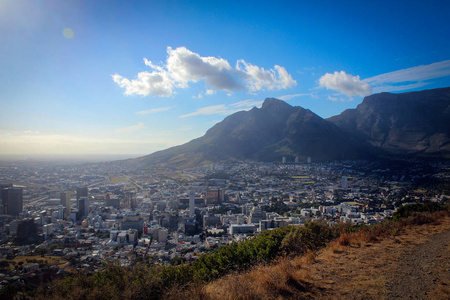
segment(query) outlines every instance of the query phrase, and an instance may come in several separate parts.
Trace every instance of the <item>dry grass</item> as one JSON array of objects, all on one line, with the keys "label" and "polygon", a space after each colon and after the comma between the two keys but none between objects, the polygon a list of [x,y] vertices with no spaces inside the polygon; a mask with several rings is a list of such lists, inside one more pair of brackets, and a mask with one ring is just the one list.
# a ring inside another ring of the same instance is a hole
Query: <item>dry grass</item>
[{"label": "dry grass", "polygon": [[[296,299],[300,298],[323,299],[385,299],[387,294],[386,286],[389,275],[393,274],[397,261],[403,253],[416,245],[426,243],[430,235],[450,230],[450,217],[448,212],[441,213],[416,215],[406,221],[388,224],[349,234],[344,233],[327,247],[317,252],[309,252],[302,256],[289,259],[283,258],[269,265],[263,265],[257,266],[247,272],[231,274],[213,282],[202,289],[201,297],[194,297],[190,299]],[[446,261],[447,265],[443,264],[441,275],[438,279],[440,284],[432,293],[432,299],[446,299],[450,293],[447,273],[450,254],[450,248],[441,259]],[[426,224],[419,227],[415,224]]]},{"label": "dry grass", "polygon": [[[302,260],[298,259],[290,260],[285,257],[270,265],[260,265],[247,272],[240,274],[231,274],[208,285],[205,290],[210,299],[244,299],[248,300],[255,299],[274,299],[297,298],[300,296],[304,299],[310,297],[313,284],[304,280],[308,275],[306,271],[302,270],[300,264]],[[312,260],[315,254],[310,254],[305,256],[307,260]]]},{"label": "dry grass", "polygon": [[[11,260],[4,259],[0,260],[0,261],[4,261],[15,262],[17,266],[20,262],[22,262],[24,266],[31,263],[26,261],[35,260],[41,262],[47,263],[49,265],[60,265],[66,263],[67,261],[58,256],[47,256],[43,257],[38,255],[36,256],[18,256]],[[10,269],[14,269],[14,264],[11,263],[9,266]]]}]

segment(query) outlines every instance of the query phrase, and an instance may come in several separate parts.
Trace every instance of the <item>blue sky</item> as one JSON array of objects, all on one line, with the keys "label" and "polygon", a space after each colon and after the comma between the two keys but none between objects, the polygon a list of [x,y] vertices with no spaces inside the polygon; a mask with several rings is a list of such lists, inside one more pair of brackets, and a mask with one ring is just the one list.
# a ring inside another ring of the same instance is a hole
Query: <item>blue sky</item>
[{"label": "blue sky", "polygon": [[0,154],[135,154],[146,154],[180,144],[201,136],[211,127],[233,112],[259,106],[266,97],[276,97],[296,106],[302,106],[325,118],[338,114],[348,108],[355,108],[366,95],[385,91],[402,92],[450,86],[450,1],[116,1],[0,0]]}]

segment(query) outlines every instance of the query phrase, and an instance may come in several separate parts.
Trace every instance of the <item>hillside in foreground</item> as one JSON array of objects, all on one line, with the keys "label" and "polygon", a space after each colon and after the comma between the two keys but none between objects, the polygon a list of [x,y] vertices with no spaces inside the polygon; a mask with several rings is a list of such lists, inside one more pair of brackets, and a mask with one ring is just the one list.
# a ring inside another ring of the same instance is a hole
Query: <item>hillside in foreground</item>
[{"label": "hillside in foreground", "polygon": [[448,272],[450,265],[450,212],[447,206],[430,203],[423,205],[419,204],[400,208],[392,219],[372,226],[355,227],[348,224],[338,224],[330,227],[324,223],[311,222],[299,227],[289,226],[263,232],[258,236],[247,241],[218,248],[214,253],[203,255],[195,262],[178,266],[157,266],[143,262],[131,267],[121,267],[117,265],[106,266],[105,270],[90,274],[83,273],[75,274],[37,291],[32,298],[41,299],[269,299],[365,299],[369,298],[388,299],[398,296],[416,298],[447,299],[450,294]]},{"label": "hillside in foreground", "polygon": [[449,299],[450,295],[450,227],[450,216],[447,216],[427,224],[417,225],[408,225],[374,237],[365,236],[358,233],[342,236],[320,251],[310,252],[304,256],[298,256],[291,259],[284,258],[269,266],[262,265],[242,274],[232,274],[210,284],[205,289],[206,299],[374,299]]}]

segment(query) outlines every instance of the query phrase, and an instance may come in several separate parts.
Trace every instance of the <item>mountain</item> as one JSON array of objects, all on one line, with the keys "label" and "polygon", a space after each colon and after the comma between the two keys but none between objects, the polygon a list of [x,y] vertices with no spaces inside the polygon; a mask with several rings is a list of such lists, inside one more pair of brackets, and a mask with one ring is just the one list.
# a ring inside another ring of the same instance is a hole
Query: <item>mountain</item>
[{"label": "mountain", "polygon": [[372,145],[394,154],[412,154],[416,156],[422,156],[449,157],[450,153],[450,87],[398,94],[386,93],[375,94],[365,97],[362,103],[358,105],[356,109],[348,109],[339,115],[326,119],[342,129],[363,139]]},{"label": "mountain", "polygon": [[191,167],[223,161],[243,160],[280,161],[284,156],[291,162],[297,157],[304,162],[309,156],[314,161],[323,161],[353,159],[369,159],[379,157],[395,158],[401,156],[444,158],[450,158],[450,88],[437,89],[397,94],[383,93],[368,96],[354,109],[349,109],[338,115],[325,120],[309,110],[299,107],[294,107],[278,99],[267,98],[260,109],[255,107],[249,111],[243,111],[230,115],[207,131],[205,135],[182,145],[163,150],[132,160],[136,162],[146,164],[165,164],[181,167]]},{"label": "mountain", "polygon": [[294,157],[299,157],[300,161],[305,161],[309,156],[314,161],[354,159],[364,159],[372,157],[377,153],[376,148],[370,145],[360,138],[321,118],[309,110],[299,107],[294,107],[280,100],[272,98],[267,98],[260,109],[255,107],[249,111],[243,111],[230,115],[207,131],[205,135],[188,143],[142,157],[134,160],[147,164],[164,163],[176,166],[190,167],[222,161],[239,160],[281,161],[282,157],[286,157],[293,162]]}]

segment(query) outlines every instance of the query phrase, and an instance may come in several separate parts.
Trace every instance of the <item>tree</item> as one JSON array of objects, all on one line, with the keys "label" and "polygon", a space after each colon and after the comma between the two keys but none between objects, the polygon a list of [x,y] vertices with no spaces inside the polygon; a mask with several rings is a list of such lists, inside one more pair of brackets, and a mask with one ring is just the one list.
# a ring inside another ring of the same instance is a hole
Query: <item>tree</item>
[{"label": "tree", "polygon": [[45,255],[46,254],[47,254],[49,250],[46,248],[37,248],[34,252],[36,253],[34,254],[41,255],[39,256],[44,257]]}]

